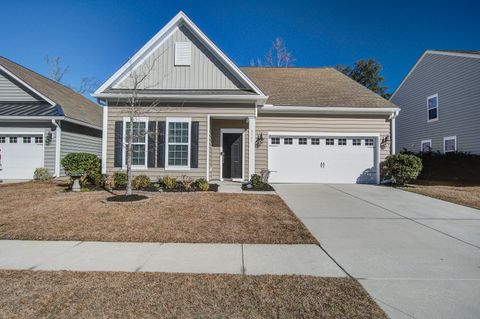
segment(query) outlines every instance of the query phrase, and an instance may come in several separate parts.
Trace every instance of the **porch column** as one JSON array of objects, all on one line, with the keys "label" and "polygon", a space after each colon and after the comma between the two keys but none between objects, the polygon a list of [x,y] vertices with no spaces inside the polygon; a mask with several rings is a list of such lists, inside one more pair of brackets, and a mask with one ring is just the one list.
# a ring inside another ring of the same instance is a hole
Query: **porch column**
[{"label": "porch column", "polygon": [[248,118],[248,129],[249,141],[248,148],[249,152],[248,159],[248,179],[247,177],[248,181],[252,175],[255,174],[255,152],[256,146],[255,148],[256,140],[256,118],[253,116],[249,117]]}]

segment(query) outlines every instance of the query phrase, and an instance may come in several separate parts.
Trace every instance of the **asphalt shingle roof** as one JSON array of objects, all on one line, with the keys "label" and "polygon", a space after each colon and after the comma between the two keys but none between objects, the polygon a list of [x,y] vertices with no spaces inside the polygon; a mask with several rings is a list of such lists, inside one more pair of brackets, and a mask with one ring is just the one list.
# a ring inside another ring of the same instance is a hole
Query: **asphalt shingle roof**
[{"label": "asphalt shingle roof", "polygon": [[242,67],[242,71],[256,83],[265,94],[269,96],[267,103],[275,105],[329,107],[397,107],[397,106],[358,83],[337,70],[333,68],[295,68],[247,67]]},{"label": "asphalt shingle roof", "polygon": [[102,108],[80,94],[65,86],[47,78],[14,62],[0,56],[0,64],[10,72],[46,97],[59,105],[66,117],[99,127],[102,127]]}]

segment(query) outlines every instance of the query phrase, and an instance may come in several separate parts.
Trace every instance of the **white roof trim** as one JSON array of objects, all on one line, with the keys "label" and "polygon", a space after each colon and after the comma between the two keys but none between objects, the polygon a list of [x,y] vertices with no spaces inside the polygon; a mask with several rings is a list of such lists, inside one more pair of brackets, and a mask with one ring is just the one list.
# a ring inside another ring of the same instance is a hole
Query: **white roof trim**
[{"label": "white roof trim", "polygon": [[172,30],[183,24],[190,28],[200,41],[204,43],[209,50],[218,57],[220,61],[224,63],[226,67],[231,69],[235,74],[256,92],[259,96],[264,96],[264,93],[231,61],[203,32],[188,18],[184,12],[181,11],[153,37],[131,58],[104,83],[96,90],[93,96],[98,98],[103,92],[117,80],[124,76],[129,71],[133,68],[136,63],[147,58],[151,54],[155,51],[154,47],[158,46],[158,41],[162,42],[172,34]]},{"label": "white roof trim", "polygon": [[296,113],[319,114],[369,114],[388,115],[399,111],[399,108],[383,107],[321,107],[299,106],[285,106],[265,105],[259,108],[259,113]]},{"label": "white roof trim", "polygon": [[58,104],[54,102],[31,86],[11,72],[6,68],[2,65],[0,65],[0,69],[2,70],[17,81],[21,83],[21,84],[25,86],[43,99],[49,103],[53,106],[57,105]]},{"label": "white roof trim", "polygon": [[392,99],[405,82],[410,76],[419,64],[427,54],[445,55],[448,56],[466,57],[471,58],[480,58],[480,55],[476,54],[459,53],[453,52],[447,52],[432,50],[426,50],[421,56],[407,74],[396,89],[395,90],[389,99],[390,102]]},{"label": "white roof trim", "polygon": [[[190,100],[194,101],[213,100],[227,100],[250,101],[254,101],[263,102],[267,100],[269,96],[247,95],[197,95],[175,94],[140,94],[142,93],[136,95],[137,97],[142,98],[148,98],[170,100]],[[93,96],[100,99],[109,98],[127,98],[131,96],[130,94],[126,93],[100,93]]]}]

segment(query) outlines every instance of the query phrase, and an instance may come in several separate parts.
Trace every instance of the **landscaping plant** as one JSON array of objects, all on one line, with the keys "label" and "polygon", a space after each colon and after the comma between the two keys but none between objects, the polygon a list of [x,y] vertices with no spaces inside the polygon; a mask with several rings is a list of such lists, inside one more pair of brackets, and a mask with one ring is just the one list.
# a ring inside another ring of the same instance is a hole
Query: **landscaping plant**
[{"label": "landscaping plant", "polygon": [[132,185],[133,189],[137,189],[135,190],[146,188],[150,186],[151,182],[150,178],[148,176],[144,175],[138,175],[133,178]]},{"label": "landscaping plant", "polygon": [[125,189],[127,182],[127,176],[125,172],[117,171],[119,172],[115,172],[113,176],[114,183],[114,187],[117,189]]},{"label": "landscaping plant", "polygon": [[200,178],[195,181],[195,186],[198,190],[203,191],[208,191],[209,189],[209,184],[207,180],[203,178]]},{"label": "landscaping plant", "polygon": [[181,180],[180,183],[181,184],[183,189],[187,191],[191,190],[193,185],[194,181],[191,177],[184,175],[183,175]]},{"label": "landscaping plant", "polygon": [[393,183],[397,185],[404,185],[413,181],[416,180],[422,169],[422,162],[420,158],[414,155],[408,154],[395,154],[387,157],[383,164],[383,168],[384,172],[386,178],[391,178]]},{"label": "landscaping plant", "polygon": [[168,176],[164,176],[161,181],[161,184],[167,189],[174,189],[177,187],[178,183],[176,179],[176,178]]},{"label": "landscaping plant", "polygon": [[102,179],[100,171],[101,165],[100,159],[97,155],[88,153],[69,153],[62,159],[61,163],[64,168],[67,175],[72,176],[83,176],[82,181],[84,184],[89,183],[97,185],[100,185]]},{"label": "landscaping plant", "polygon": [[34,180],[35,180],[43,182],[51,181],[53,177],[51,173],[45,168],[36,168],[34,172]]}]

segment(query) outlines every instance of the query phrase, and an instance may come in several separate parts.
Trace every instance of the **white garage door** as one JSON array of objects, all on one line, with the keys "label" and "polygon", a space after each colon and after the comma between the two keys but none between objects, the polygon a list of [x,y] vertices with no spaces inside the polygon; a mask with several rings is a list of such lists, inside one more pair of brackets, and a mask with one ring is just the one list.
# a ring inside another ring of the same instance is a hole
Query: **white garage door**
[{"label": "white garage door", "polygon": [[17,179],[33,179],[33,174],[35,169],[43,166],[43,136],[34,134],[0,134],[0,180]]},{"label": "white garage door", "polygon": [[377,137],[365,137],[317,136],[303,136],[273,135],[269,137],[268,156],[268,167],[271,172],[269,182],[274,183],[376,183],[376,155]]}]

